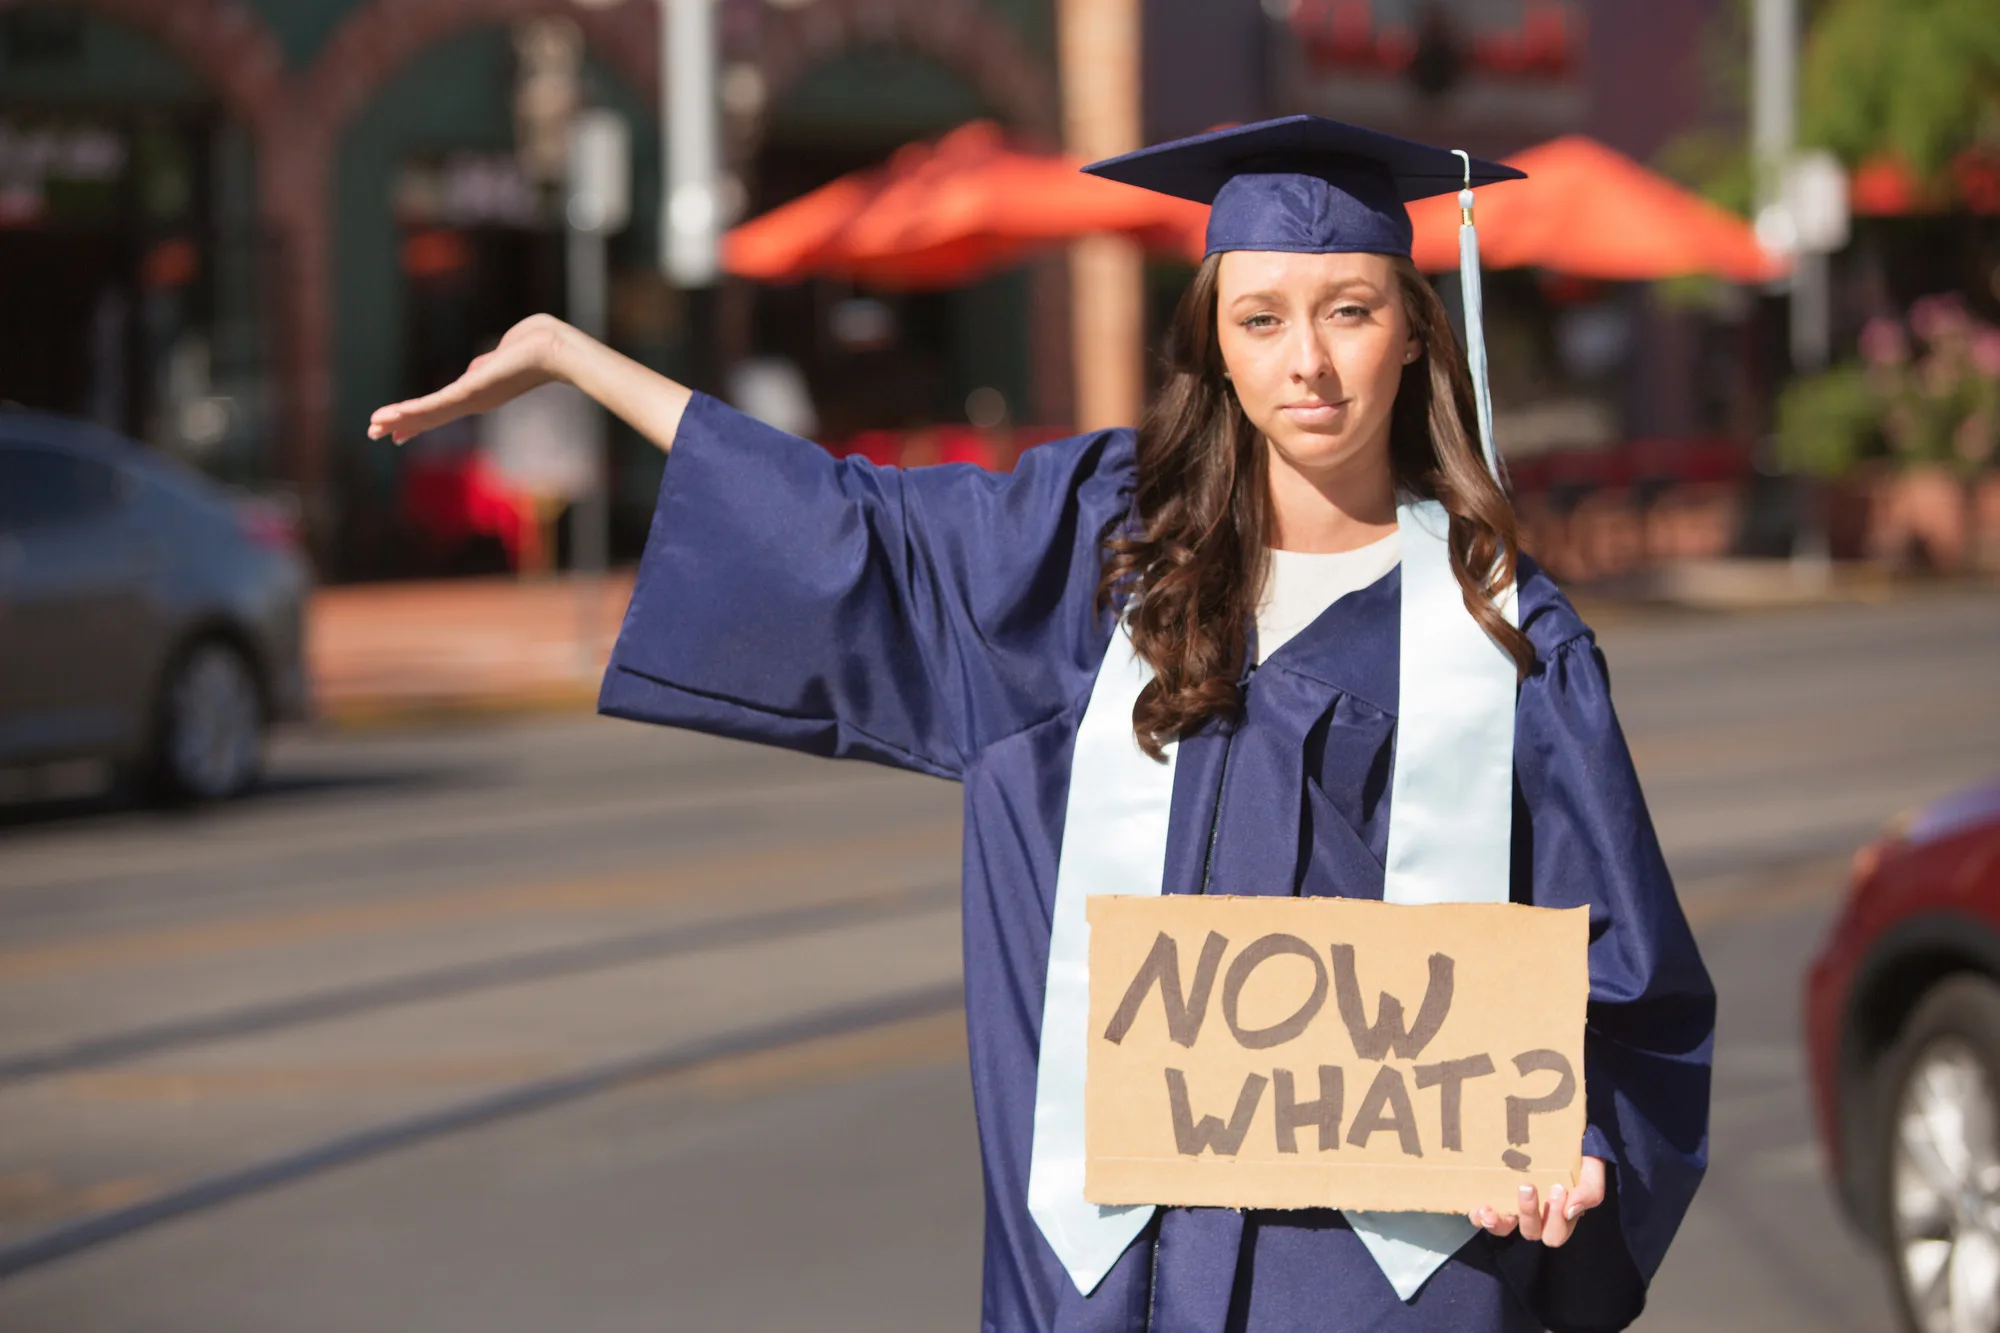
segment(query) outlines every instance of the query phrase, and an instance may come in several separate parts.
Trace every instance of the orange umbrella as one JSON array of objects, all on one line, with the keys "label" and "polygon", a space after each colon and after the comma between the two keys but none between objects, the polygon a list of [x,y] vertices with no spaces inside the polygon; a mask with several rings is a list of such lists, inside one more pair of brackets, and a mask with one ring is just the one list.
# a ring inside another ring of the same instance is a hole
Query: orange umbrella
[{"label": "orange umbrella", "polygon": [[884,168],[851,173],[727,232],[722,240],[722,262],[727,271],[741,276],[778,282],[802,276],[801,266],[824,251],[879,190]]},{"label": "orange umbrella", "polygon": [[724,239],[724,264],[732,273],[779,282],[821,273],[896,287],[951,286],[1016,261],[1037,249],[1088,234],[1111,233],[1127,235],[1153,248],[1198,258],[1208,210],[1200,205],[1080,174],[1080,160],[1060,155],[1033,155],[1010,149],[994,123],[980,120],[959,128],[933,145],[907,144],[882,167],[852,174],[732,230]]},{"label": "orange umbrella", "polygon": [[[1742,282],[1766,281],[1785,270],[1762,249],[1748,223],[1585,135],[1567,135],[1505,159],[1529,177],[1478,188],[1475,214],[1483,265],[1492,268],[1537,267],[1576,276],[1612,280],[1648,280],[1705,273]],[[1459,212],[1454,196],[1444,195],[1411,203],[1409,210],[1415,230],[1414,259],[1426,271],[1449,270],[1458,264]]]}]

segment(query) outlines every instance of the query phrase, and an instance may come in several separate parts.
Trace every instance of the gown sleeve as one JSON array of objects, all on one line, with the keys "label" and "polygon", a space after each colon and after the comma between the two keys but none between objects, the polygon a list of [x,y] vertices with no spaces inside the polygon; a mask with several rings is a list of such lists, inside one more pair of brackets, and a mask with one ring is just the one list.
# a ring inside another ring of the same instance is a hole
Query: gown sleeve
[{"label": "gown sleeve", "polygon": [[1705,1172],[1715,996],[1669,876],[1612,703],[1604,658],[1587,630],[1544,653],[1541,667],[1523,682],[1517,717],[1517,761],[1534,903],[1552,907],[1587,906],[1591,911],[1590,994],[1585,1042],[1587,1125],[1584,1153],[1605,1159],[1611,1195],[1562,1249],[1542,1252],[1539,1311],[1552,1328],[1621,1328],[1643,1310],[1645,1292]]},{"label": "gown sleeve", "polygon": [[1131,432],[1102,432],[1028,449],[1010,474],[960,464],[903,470],[842,458],[697,393],[687,411],[668,459],[634,591],[601,687],[599,712],[834,756],[860,758],[955,779],[978,750],[1061,710],[1080,678],[1085,688],[1105,647],[1094,606],[1101,537],[1129,506],[1132,464]]}]

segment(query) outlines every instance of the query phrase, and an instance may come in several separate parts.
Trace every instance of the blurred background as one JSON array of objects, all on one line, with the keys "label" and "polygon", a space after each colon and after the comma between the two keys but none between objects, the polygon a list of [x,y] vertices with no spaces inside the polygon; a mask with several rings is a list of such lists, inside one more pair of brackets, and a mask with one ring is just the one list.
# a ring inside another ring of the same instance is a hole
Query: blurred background
[{"label": "blurred background", "polygon": [[[1657,1285],[1645,1329],[2000,1329],[2000,74],[2000,15],[1987,0],[221,0],[0,0],[0,1329],[935,1328],[976,1320],[981,1206],[957,989],[957,792],[943,784],[600,721],[589,707],[651,518],[662,456],[583,400],[553,388],[397,448],[364,438],[373,407],[439,386],[530,312],[555,311],[642,361],[846,456],[1005,469],[1037,442],[1138,418],[1167,318],[1199,256],[1206,210],[1077,176],[1079,163],[1220,125],[1306,110],[1520,164],[1531,178],[1478,192],[1497,430],[1528,547],[1597,624],[1670,862],[1723,994],[1711,1179]],[[1415,205],[1418,259],[1457,309],[1455,204]]]}]

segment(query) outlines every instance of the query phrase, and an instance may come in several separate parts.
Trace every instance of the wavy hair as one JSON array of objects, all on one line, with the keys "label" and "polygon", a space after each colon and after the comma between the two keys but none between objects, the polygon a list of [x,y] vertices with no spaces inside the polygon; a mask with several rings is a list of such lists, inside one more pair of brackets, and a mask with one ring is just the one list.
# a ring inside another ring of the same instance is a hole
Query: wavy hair
[{"label": "wavy hair", "polygon": [[[1133,709],[1134,734],[1145,752],[1160,759],[1164,744],[1213,720],[1237,721],[1249,634],[1269,569],[1267,539],[1271,526],[1267,447],[1225,379],[1217,335],[1219,254],[1206,258],[1180,301],[1165,342],[1166,379],[1138,430],[1133,520],[1106,536],[1099,602],[1127,610],[1135,649],[1155,672]],[[1525,675],[1536,661],[1530,641],[1500,611],[1495,599],[1516,577],[1517,526],[1509,498],[1487,468],[1477,444],[1472,384],[1440,298],[1410,260],[1394,259],[1400,298],[1423,353],[1403,369],[1391,415],[1389,451],[1397,492],[1440,502],[1449,514],[1449,555],[1468,610]]]}]

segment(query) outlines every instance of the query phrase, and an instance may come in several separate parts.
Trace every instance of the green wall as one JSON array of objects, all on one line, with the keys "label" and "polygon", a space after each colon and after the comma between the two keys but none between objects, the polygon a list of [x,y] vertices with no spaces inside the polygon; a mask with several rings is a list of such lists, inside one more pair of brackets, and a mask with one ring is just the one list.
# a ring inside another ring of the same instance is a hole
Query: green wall
[{"label": "green wall", "polygon": [[[140,33],[86,11],[79,17],[74,10],[51,11],[50,6],[30,6],[0,13],[0,97],[8,102],[57,106],[68,104],[125,105],[194,104],[211,96],[197,77],[176,59]],[[55,62],[24,61],[13,46],[24,28],[44,18],[66,25],[80,21],[81,49],[78,59]]]},{"label": "green wall", "polygon": [[244,0],[249,8],[257,12],[270,29],[282,48],[289,64],[296,69],[306,66],[349,11],[360,7],[361,0]]},{"label": "green wall", "polygon": [[[245,0],[249,7],[258,13],[270,27],[294,68],[306,65],[348,12],[359,7],[364,0]],[[1030,50],[1045,58],[1053,58],[1053,0],[985,0],[987,8],[1012,25]],[[659,0],[622,0],[622,3],[651,4]]]},{"label": "green wall", "polygon": [[961,78],[925,58],[886,48],[861,48],[809,71],[771,108],[766,133],[768,142],[803,146],[873,140],[892,145],[934,135],[953,126],[994,113]]}]

